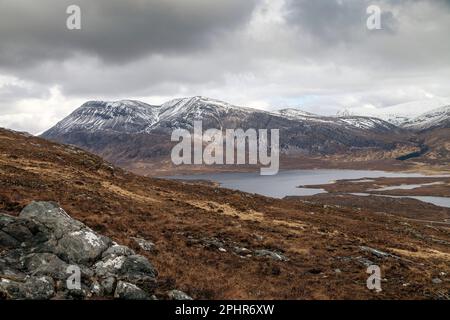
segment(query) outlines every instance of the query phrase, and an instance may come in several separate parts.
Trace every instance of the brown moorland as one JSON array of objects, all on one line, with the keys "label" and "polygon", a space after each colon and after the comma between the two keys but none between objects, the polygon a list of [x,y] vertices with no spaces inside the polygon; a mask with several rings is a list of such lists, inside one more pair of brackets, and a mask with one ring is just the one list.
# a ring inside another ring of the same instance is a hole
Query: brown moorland
[{"label": "brown moorland", "polygon": [[[114,167],[100,158],[74,147],[57,144],[25,134],[0,129],[0,211],[14,215],[33,200],[57,201],[72,217],[80,220],[98,232],[102,233],[148,257],[159,271],[158,284],[161,293],[168,288],[178,287],[196,299],[450,299],[450,231],[448,225],[431,225],[427,222],[408,219],[387,208],[382,211],[342,205],[331,205],[298,199],[280,200],[223,189],[203,184],[191,184],[139,176]],[[377,293],[366,288],[368,264],[378,264],[382,270],[382,291]],[[155,242],[155,249],[149,252],[142,249],[132,240],[135,236]]]}]

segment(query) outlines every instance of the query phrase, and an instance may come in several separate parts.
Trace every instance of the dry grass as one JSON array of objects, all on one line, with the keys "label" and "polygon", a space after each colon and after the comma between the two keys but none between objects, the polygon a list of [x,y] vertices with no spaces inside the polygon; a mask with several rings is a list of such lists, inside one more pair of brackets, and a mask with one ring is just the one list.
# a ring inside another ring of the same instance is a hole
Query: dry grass
[{"label": "dry grass", "polygon": [[[442,272],[450,275],[449,250],[450,237],[448,228],[441,226],[430,228],[419,222],[409,221],[394,215],[379,215],[370,210],[355,210],[350,207],[325,207],[319,204],[310,204],[295,200],[277,200],[204,185],[195,185],[137,176],[118,169],[113,169],[100,158],[76,149],[58,145],[39,139],[0,130],[0,211],[17,215],[23,207],[33,200],[50,200],[59,202],[71,216],[81,220],[95,230],[111,237],[118,242],[128,245],[149,258],[159,271],[158,284],[161,291],[178,288],[198,299],[353,299],[403,298],[420,299],[438,297],[438,291],[449,290],[449,284],[445,281],[438,287],[430,281]],[[365,283],[367,276],[365,266],[358,262],[358,257],[364,257],[380,265],[387,280],[380,295],[367,290]],[[267,257],[239,256],[232,250],[235,246],[244,247],[252,251],[263,249],[275,251],[285,255],[290,261],[277,261]],[[368,246],[383,250],[396,252],[400,255],[408,255],[409,263],[395,259],[381,259],[360,250],[360,246]],[[130,237],[142,237],[156,243],[156,251],[143,252]],[[222,242],[227,252],[204,245],[205,240],[214,238]],[[431,239],[441,239],[445,242],[436,242]]]}]

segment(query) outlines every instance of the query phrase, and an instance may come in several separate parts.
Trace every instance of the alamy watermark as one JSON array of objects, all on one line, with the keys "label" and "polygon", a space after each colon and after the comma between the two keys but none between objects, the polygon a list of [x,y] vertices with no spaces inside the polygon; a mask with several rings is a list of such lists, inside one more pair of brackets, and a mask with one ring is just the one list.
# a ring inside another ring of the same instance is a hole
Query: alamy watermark
[{"label": "alamy watermark", "polygon": [[66,281],[66,283],[67,289],[72,290],[81,290],[81,270],[79,266],[75,265],[69,265],[66,270],[66,273],[70,275],[69,276]]},{"label": "alamy watermark", "polygon": [[66,25],[67,29],[72,30],[81,30],[81,8],[77,5],[71,5],[67,7],[66,12],[69,15],[66,20]]},{"label": "alamy watermark", "polygon": [[366,21],[366,25],[369,30],[379,30],[382,28],[381,25],[381,9],[379,6],[375,5],[371,5],[367,7],[366,12],[369,16]]},{"label": "alamy watermark", "polygon": [[371,265],[367,268],[366,272],[371,275],[367,278],[366,284],[368,289],[371,290],[375,290],[376,292],[380,292],[382,291],[381,286],[381,270],[379,266],[377,265]]},{"label": "alamy watermark", "polygon": [[[66,14],[68,14],[66,21],[66,25],[67,29],[72,30],[81,30],[81,9],[78,5],[69,5],[66,9]],[[366,21],[366,27],[370,30],[378,30],[382,29],[381,22],[381,8],[376,5],[371,5],[366,8],[367,15],[369,15]]]},{"label": "alamy watermark", "polygon": [[249,129],[245,131],[242,129],[228,129],[224,130],[214,129],[209,129],[203,132],[203,126],[202,121],[194,121],[193,131],[192,133],[185,129],[177,129],[172,132],[171,141],[179,143],[173,147],[171,154],[171,159],[174,165],[180,165],[182,164],[189,165],[193,164],[220,165],[226,164],[231,165],[235,164],[240,165],[246,164],[266,166],[260,169],[260,175],[274,175],[278,173],[279,167],[279,156],[280,152],[279,143],[279,129],[270,129],[270,146],[269,143],[269,134],[267,129]]}]

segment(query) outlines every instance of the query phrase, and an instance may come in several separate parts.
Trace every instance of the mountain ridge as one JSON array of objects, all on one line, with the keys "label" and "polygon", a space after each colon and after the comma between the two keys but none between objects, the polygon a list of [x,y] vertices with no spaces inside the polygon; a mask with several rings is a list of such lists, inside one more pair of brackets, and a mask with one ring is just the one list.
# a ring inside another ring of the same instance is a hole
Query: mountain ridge
[{"label": "mountain ridge", "polygon": [[403,127],[421,131],[436,128],[450,128],[450,103],[449,105],[438,108],[424,113],[410,120],[403,123]]},{"label": "mountain ridge", "polygon": [[168,157],[174,144],[169,140],[174,129],[192,130],[193,120],[202,120],[203,128],[232,129],[279,129],[281,152],[285,154],[304,154],[325,155],[350,153],[364,149],[380,152],[409,149],[415,152],[416,144],[410,140],[410,134],[405,130],[380,119],[360,116],[342,117],[333,117],[316,115],[298,110],[284,109],[278,112],[273,112],[237,106],[218,100],[198,96],[172,100],[159,106],[150,105],[132,100],[125,100],[109,102],[99,101],[91,101],[84,104],[53,127],[42,134],[42,137],[58,142],[75,145],[100,155],[115,163],[146,161],[158,157]]},{"label": "mountain ridge", "polygon": [[[78,122],[72,118],[79,116],[88,116],[82,112],[91,107],[95,107],[91,112],[98,116],[102,117],[102,114],[95,111],[103,109],[111,110],[110,114],[103,115],[105,119],[112,117],[122,111],[132,110],[145,121],[146,128],[141,130],[148,132],[159,122],[170,121],[177,117],[182,116],[195,118],[201,116],[202,112],[213,111],[211,106],[215,109],[214,111],[226,112],[235,111],[242,114],[258,113],[285,118],[291,120],[310,120],[334,122],[343,125],[348,124],[358,126],[357,122],[345,122],[335,121],[335,117],[319,115],[308,112],[295,108],[285,108],[274,111],[267,111],[249,107],[236,106],[226,102],[201,96],[196,96],[184,98],[174,99],[160,105],[152,105],[135,100],[126,100],[110,101],[94,100],[86,102],[61,121],[57,123],[54,127],[44,132],[42,136],[49,136],[49,130],[56,128],[64,132],[67,127],[71,125],[80,125],[84,123]],[[373,119],[376,117],[353,115],[336,117],[339,119]],[[101,129],[103,125],[108,128],[99,118],[94,125]],[[72,119],[72,123],[67,122]]]},{"label": "mountain ridge", "polygon": [[[284,108],[277,110],[269,111],[248,107],[234,105],[223,101],[202,96],[192,96],[194,97],[177,98],[158,105],[149,104],[137,100],[127,99],[114,101],[92,100],[85,103],[53,127],[40,135],[45,136],[50,135],[49,131],[55,128],[63,132],[69,127],[85,124],[88,130],[100,129],[103,125],[107,129],[113,130],[115,126],[105,120],[122,113],[130,118],[121,121],[129,124],[127,128],[118,127],[118,131],[128,130],[132,132],[134,127],[136,131],[149,132],[161,122],[166,124],[182,116],[189,118],[200,118],[204,112],[213,112],[217,118],[223,114],[235,112],[240,116],[245,116],[252,113],[259,113],[272,116],[276,116],[291,120],[331,122],[363,128],[368,126],[368,118],[372,123],[372,127],[381,120],[398,127],[414,130],[422,130],[437,127],[450,118],[450,113],[446,110],[450,104],[450,100],[443,99],[410,102],[379,109],[359,111],[354,108],[346,108],[340,111],[334,116],[326,116],[304,111],[298,108]],[[74,121],[73,117],[81,116],[89,118],[84,112],[91,107],[94,107],[92,113],[102,118],[101,108],[107,109],[102,119],[95,119],[91,126],[87,125],[86,121]],[[440,111],[443,115],[444,119],[436,119],[437,123],[433,124],[433,119],[439,116]],[[174,127],[178,123],[174,123],[169,126]],[[67,121],[72,117],[72,123]],[[423,112],[416,111],[421,109]],[[111,112],[107,112],[108,108]]]},{"label": "mountain ridge", "polygon": [[[346,108],[337,112],[336,116],[357,116],[355,115],[364,116],[377,117],[398,126],[411,129],[416,129],[420,130],[421,128],[420,124],[415,125],[414,122],[420,122],[420,118],[427,117],[427,115],[439,112],[440,109],[450,106],[450,98],[436,98],[432,99],[408,102],[382,108]],[[439,123],[434,125],[430,123],[427,128],[439,126]],[[450,119],[450,113],[446,116]]]}]

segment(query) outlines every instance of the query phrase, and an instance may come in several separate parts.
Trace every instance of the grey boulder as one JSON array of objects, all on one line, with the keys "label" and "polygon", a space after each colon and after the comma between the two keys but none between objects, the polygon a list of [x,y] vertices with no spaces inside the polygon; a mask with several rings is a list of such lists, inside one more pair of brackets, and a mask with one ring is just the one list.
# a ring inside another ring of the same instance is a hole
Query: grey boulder
[{"label": "grey boulder", "polygon": [[116,288],[114,295],[114,298],[118,299],[131,300],[149,300],[149,297],[146,292],[141,289],[135,285],[134,284],[121,281],[119,281]]},{"label": "grey boulder", "polygon": [[24,208],[18,217],[0,214],[0,298],[13,299],[45,299],[56,298],[79,299],[94,297],[129,299],[146,299],[155,293],[157,271],[145,257],[138,255],[128,247],[117,244],[107,237],[98,234],[81,222],[72,218],[54,202],[34,202]]}]

